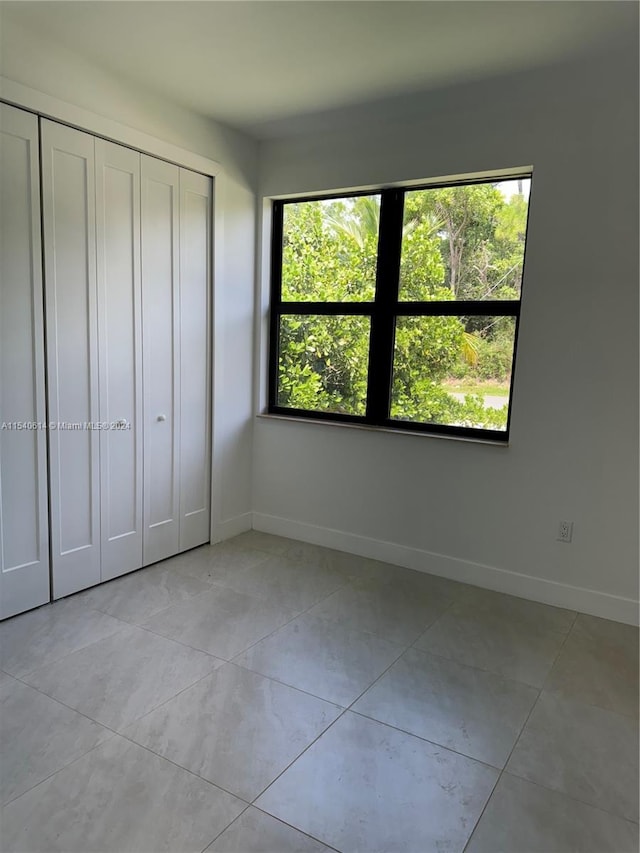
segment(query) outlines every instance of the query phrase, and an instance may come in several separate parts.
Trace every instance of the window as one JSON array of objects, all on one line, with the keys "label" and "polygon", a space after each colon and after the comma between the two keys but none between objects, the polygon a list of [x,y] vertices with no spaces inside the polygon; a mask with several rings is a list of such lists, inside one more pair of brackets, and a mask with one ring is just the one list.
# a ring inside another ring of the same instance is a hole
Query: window
[{"label": "window", "polygon": [[414,188],[398,188],[341,196],[275,201],[273,209],[272,283],[270,343],[269,413],[507,441],[508,436],[520,305],[531,176],[520,174],[505,178]]}]

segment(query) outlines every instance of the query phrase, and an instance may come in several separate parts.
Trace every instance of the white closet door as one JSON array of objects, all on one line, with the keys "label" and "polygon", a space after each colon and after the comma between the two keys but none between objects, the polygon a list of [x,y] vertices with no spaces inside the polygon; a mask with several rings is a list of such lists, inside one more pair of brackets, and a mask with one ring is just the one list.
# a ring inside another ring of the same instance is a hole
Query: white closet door
[{"label": "white closet door", "polygon": [[107,580],[142,566],[143,524],[142,509],[142,390],[140,244],[140,154],[122,146],[95,139],[98,321],[101,425],[110,427],[100,431],[101,533],[101,580]]},{"label": "white closet door", "polygon": [[180,173],[180,462],[180,551],[187,550],[210,540],[210,321],[211,301],[210,297],[211,215],[212,186],[210,178],[182,169]]},{"label": "white closet door", "polygon": [[144,419],[144,528],[143,564],[147,565],[177,553],[179,549],[180,511],[179,507],[180,389],[179,355],[180,347],[179,256],[179,167],[142,155],[141,160],[142,200],[142,272]]},{"label": "white closet door", "polygon": [[54,599],[100,582],[100,532],[99,431],[90,427],[99,421],[98,394],[94,137],[45,120],[42,124],[42,167],[49,418],[58,428],[49,430],[50,464],[52,575]]},{"label": "white closet door", "polygon": [[38,121],[35,115],[0,104],[0,428],[0,597],[0,619],[46,603],[50,597],[47,506],[46,430],[31,427],[46,421],[44,371],[38,149]]}]

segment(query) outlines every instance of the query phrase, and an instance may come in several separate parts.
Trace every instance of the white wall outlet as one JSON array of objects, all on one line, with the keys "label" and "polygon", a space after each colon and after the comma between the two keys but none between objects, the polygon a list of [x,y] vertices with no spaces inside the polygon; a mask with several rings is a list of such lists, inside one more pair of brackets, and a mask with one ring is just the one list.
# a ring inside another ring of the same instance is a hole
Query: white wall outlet
[{"label": "white wall outlet", "polygon": [[572,541],[573,523],[572,521],[560,521],[558,528],[557,541],[569,543]]}]

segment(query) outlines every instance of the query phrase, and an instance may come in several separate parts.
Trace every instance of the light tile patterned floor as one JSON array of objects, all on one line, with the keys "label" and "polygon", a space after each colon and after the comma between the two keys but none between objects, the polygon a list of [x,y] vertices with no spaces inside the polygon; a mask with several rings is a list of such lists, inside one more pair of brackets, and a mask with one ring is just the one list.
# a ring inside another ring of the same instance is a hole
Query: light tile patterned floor
[{"label": "light tile patterned floor", "polygon": [[217,546],[206,546],[0,624],[0,795],[1,799],[0,848],[4,853],[320,853],[333,850],[348,853],[638,853],[638,631],[628,626],[482,590],[374,561],[253,531]]}]

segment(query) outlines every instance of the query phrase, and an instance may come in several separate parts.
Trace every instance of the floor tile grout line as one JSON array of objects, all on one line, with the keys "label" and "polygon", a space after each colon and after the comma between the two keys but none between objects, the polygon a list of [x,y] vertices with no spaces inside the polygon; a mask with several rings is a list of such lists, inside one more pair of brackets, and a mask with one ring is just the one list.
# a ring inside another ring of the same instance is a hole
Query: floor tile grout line
[{"label": "floor tile grout line", "polygon": [[[178,768],[200,779],[249,805],[249,803],[237,794],[227,790],[221,786],[180,765],[163,755],[157,753],[149,747],[136,741],[124,732],[118,730],[98,721],[54,698],[36,688],[32,688],[46,697],[55,701],[72,711],[81,715],[91,722],[103,728],[111,733],[111,737],[105,739],[64,766],[67,767],[79,760],[95,749],[117,736],[143,749],[157,757],[164,760]],[[214,673],[219,667],[206,674],[171,697],[126,725],[125,730],[179,695]],[[60,772],[64,767],[51,774],[48,778]],[[32,787],[37,787],[40,782]]]},{"label": "floor tile grout line", "polygon": [[417,647],[416,644],[432,630],[437,624],[454,606],[457,603],[456,600],[452,600],[449,604],[434,620],[431,624],[427,626],[424,630],[410,645],[411,648]]},{"label": "floor tile grout line", "polygon": [[[64,702],[60,699],[49,694],[40,688],[18,678],[10,676],[20,683],[44,696],[51,701],[55,702],[68,710],[81,716],[88,720],[88,721],[117,735],[124,736],[121,731],[113,727],[90,716],[84,712]],[[175,698],[210,676],[218,669],[228,662],[223,660],[212,655],[207,655],[218,661],[219,665],[203,675],[199,677],[193,682],[180,689],[176,694],[172,695],[138,717],[125,724],[125,728],[129,727],[163,706]]]},{"label": "floor tile grout line", "polygon": [[[264,788],[252,802],[252,805],[261,796],[297,761],[324,735],[344,716],[356,701],[381,678],[396,661],[394,660],[384,671],[380,676],[376,679],[364,690],[363,690],[349,706],[342,709],[340,714],[315,738]],[[401,656],[400,654],[396,660]]]},{"label": "floor tile grout line", "polygon": [[346,714],[360,698],[380,680],[404,653],[406,649],[392,662],[389,665],[366,689],[362,691],[350,705],[343,709],[339,715],[297,756],[269,783],[252,802],[253,805],[260,796],[261,796],[297,761]]},{"label": "floor tile grout line", "polygon": [[[238,652],[228,659],[188,644],[176,638],[167,636],[145,624],[138,624],[134,626],[181,644],[196,651],[200,651],[218,658],[227,662],[232,662],[235,658],[244,653],[258,643],[269,638],[280,630],[293,622],[298,618],[306,614],[318,604],[348,585],[351,581],[347,580],[344,583],[324,596],[315,601],[305,609],[298,612],[284,623]],[[272,596],[264,596],[238,591],[232,588],[211,582],[212,589],[221,588],[252,599],[258,603],[268,600],[272,600]],[[187,602],[195,599],[199,596],[208,594],[213,590],[208,590],[186,600]],[[159,615],[171,608],[166,609],[155,615]],[[186,602],[177,602],[176,606]]]},{"label": "floor tile grout line", "polygon": [[[211,591],[209,589],[190,595],[180,601],[176,601],[149,614],[144,617],[144,621],[154,618],[169,609],[175,605],[187,602]],[[94,606],[92,608],[102,613],[125,622],[130,625],[137,627],[142,627],[141,622],[131,619],[126,619],[121,616],[117,616],[107,610]],[[130,575],[124,575],[113,580],[116,581],[126,579]],[[202,581],[200,582],[205,583],[210,587],[213,587],[212,582]],[[193,580],[197,580],[189,574],[188,579]],[[144,572],[147,567],[144,567],[139,571]],[[98,584],[95,588],[99,588],[103,584]]]},{"label": "floor tile grout line", "polygon": [[517,746],[520,741],[525,730],[539,702],[542,695],[542,688],[537,689],[538,694],[535,699],[515,739],[511,750],[504,764],[502,772],[506,769]]},{"label": "floor tile grout line", "polygon": [[35,789],[88,755],[92,752],[101,747],[113,739],[118,733],[107,727],[103,727],[110,732],[110,736],[106,738],[62,766],[21,793],[2,804],[1,810],[7,809],[7,807]]},{"label": "floor tile grout line", "polygon": [[243,816],[249,808],[251,808],[250,804],[246,804],[246,807],[225,827],[212,838],[200,852],[201,853],[205,853],[220,837],[225,832]]},{"label": "floor tile grout line", "polygon": [[496,765],[492,764],[488,761],[476,757],[459,751],[450,746],[435,741],[386,721],[380,720],[367,714],[352,708],[347,709],[351,713],[375,723],[382,725],[408,736],[413,737],[436,748],[445,750],[468,760],[484,766],[501,774],[503,769]]},{"label": "floor tile grout line", "polygon": [[[210,677],[218,670],[228,662],[218,658],[219,664],[207,673],[197,679],[192,683],[180,689],[176,694],[172,695],[138,717],[126,724],[125,729],[127,729],[146,718],[148,716],[161,708],[187,691],[196,686],[206,679]],[[121,731],[116,730],[116,733],[123,735]]]},{"label": "floor tile grout line", "polygon": [[[259,549],[249,548],[246,550],[253,550],[260,553],[265,554],[265,558],[253,564],[239,568],[238,573],[252,570],[256,568],[269,560],[279,558],[293,565],[301,565],[308,566],[319,569],[328,569],[346,577],[348,583],[350,579],[348,574],[330,566],[325,566],[318,562],[306,560],[302,560],[298,561],[291,557],[285,552],[270,552]],[[222,586],[226,588],[233,589],[233,587],[229,587],[224,583],[224,579],[213,579],[209,581],[204,581],[213,585]],[[262,596],[255,592],[254,597],[265,598],[270,596]],[[188,575],[197,579],[203,579],[198,575]],[[232,543],[233,539],[223,541]],[[324,549],[322,546],[313,546]],[[342,587],[342,583],[336,590]]]},{"label": "floor tile grout line", "polygon": [[[163,640],[182,646],[200,654],[220,661],[227,662],[225,659],[204,650],[193,647],[167,636],[135,624],[125,623],[125,628],[142,630]],[[62,658],[31,671],[20,678],[27,686],[36,687],[23,679],[35,674],[35,673],[60,663],[68,657],[79,652],[84,651],[92,646],[116,636],[125,629],[120,629],[88,645],[75,650],[69,653]],[[45,695],[49,695],[40,690]],[[17,678],[16,675],[11,677]]]},{"label": "floor tile grout line", "polygon": [[[539,690],[544,688],[539,685],[535,685],[523,680],[508,676],[491,669],[470,664],[455,657],[447,655],[441,652],[436,652],[430,649],[422,647],[416,645],[422,638],[429,634],[432,629],[436,627],[438,622],[443,619],[457,602],[451,604],[411,645],[416,650],[452,661],[461,665],[474,668],[533,688]],[[548,630],[548,634],[561,635],[563,639],[558,649],[554,654],[542,684],[546,683],[550,673],[567,640],[572,629],[572,626],[566,633],[552,628]],[[576,612],[574,622],[578,614]]]},{"label": "floor tile grout line", "polygon": [[[176,573],[184,575],[192,579],[197,579],[214,587],[220,587],[229,588],[224,584],[223,579],[214,578],[210,580],[202,578],[201,574],[193,574],[189,573],[184,569],[173,569]],[[265,552],[259,552],[265,555],[263,558],[254,563],[248,565],[233,569],[232,573],[238,573],[256,568],[269,560],[273,556]]]},{"label": "floor tile grout line", "polygon": [[[55,702],[70,711],[83,717],[92,723],[104,729],[114,735],[122,737],[139,746],[144,746],[125,734],[121,731],[95,719],[83,712],[46,693],[42,690],[32,685],[25,682],[19,682],[34,690],[44,696],[51,701]],[[125,730],[132,726],[150,714],[162,707],[173,699],[195,686],[210,676],[225,663],[221,661],[219,666],[215,667],[209,672],[202,676],[192,683],[186,686],[172,696],[168,698],[128,723],[124,727]],[[157,753],[153,753],[161,757],[166,757]],[[103,742],[112,738],[106,738]],[[96,746],[102,745],[98,743]],[[89,751],[96,747],[92,747]],[[148,751],[154,752],[152,749]],[[73,759],[72,763],[77,759]]]},{"label": "floor tile grout line", "polygon": [[546,695],[564,702],[577,704],[587,708],[592,708],[610,714],[621,717],[633,722],[637,727],[640,722],[639,716],[635,714],[629,714],[625,712],[588,702],[583,699],[577,698],[563,694],[560,690],[543,687],[539,690]]},{"label": "floor tile grout line", "polygon": [[309,691],[270,675],[266,675],[238,662],[234,659],[226,662],[228,664],[251,674],[275,683],[279,685],[296,691],[319,701],[338,707],[342,711],[349,707],[333,699],[332,699],[312,693]]},{"label": "floor tile grout line", "polygon": [[555,666],[571,635],[578,618],[579,613],[576,611],[570,627],[566,634],[564,639],[557,652],[548,670],[541,688],[541,690],[544,689],[550,677],[552,671]]},{"label": "floor tile grout line", "polygon": [[[387,635],[381,633],[360,628],[354,630],[359,633],[368,635],[382,639],[394,645],[403,646],[405,651],[421,638],[444,613],[440,613],[433,622],[421,630],[419,636],[414,640],[407,643],[401,643],[396,640],[389,639]],[[348,582],[322,600],[323,601],[342,590],[347,586],[354,586],[354,582],[365,580],[374,582],[378,579],[372,578],[365,578],[360,577],[352,579]],[[316,617],[330,623],[342,624],[343,620],[335,619],[325,616]],[[323,602],[319,601],[306,611],[305,614]],[[445,608],[445,612],[456,602],[450,601]],[[434,593],[434,598],[443,598],[439,594]]]},{"label": "floor tile grout line", "polygon": [[[348,580],[324,596],[315,601],[305,609],[298,612],[293,617],[264,636],[247,646],[226,661],[230,663],[234,662],[237,657],[244,654],[256,645],[265,640],[269,639],[274,635],[303,616],[307,615],[313,608],[344,588],[352,582]],[[253,596],[247,593],[238,593],[260,600],[258,596]],[[261,600],[267,600],[269,596],[264,596]],[[333,620],[324,620],[329,622]],[[370,632],[361,632],[364,633],[372,633]],[[372,636],[380,636],[376,634]]]},{"label": "floor tile grout line", "polygon": [[336,853],[341,853],[337,848],[331,847],[316,837],[286,821],[279,817],[274,816],[252,804],[248,804],[246,808],[226,827],[220,832],[214,838],[201,853],[203,853],[237,822],[249,809],[254,809],[269,818],[283,824],[285,826],[326,847],[327,849]]},{"label": "floor tile grout line", "polygon": [[[306,614],[315,607],[330,597],[348,586],[352,586],[360,581],[375,581],[380,580],[381,584],[386,581],[375,577],[364,575],[350,575],[348,571],[342,572],[342,570],[334,568],[330,566],[324,566],[320,563],[314,561],[302,560],[299,565],[302,567],[308,566],[319,569],[328,569],[343,575],[345,581],[333,590],[325,595],[319,598],[308,607],[302,610],[295,616],[283,625],[253,643],[229,659],[229,662],[239,655],[243,654],[254,645],[270,637],[282,628],[294,621],[298,618]],[[290,563],[298,562],[288,556],[287,551],[275,551],[269,554],[268,559],[279,557]],[[391,564],[385,564],[394,568],[398,568],[404,571],[407,571],[419,576],[433,577],[437,578],[440,576],[433,576],[427,573],[418,572],[401,566],[396,567]],[[214,587],[220,586],[226,589],[231,589],[234,593],[239,591],[214,580],[210,582]],[[247,595],[256,599],[269,599],[271,596],[262,596],[258,594],[246,593],[237,593]],[[370,634],[377,637],[381,637],[389,642],[395,642],[382,635],[375,632],[363,631],[362,633]],[[433,592],[434,596],[442,598],[448,598],[443,594]],[[256,564],[240,571],[244,571],[262,564],[265,560]],[[449,603],[446,609],[456,603],[455,597]],[[323,546],[312,545],[322,550],[334,550],[332,549],[327,549]],[[430,625],[424,629],[422,633],[425,633],[432,626]],[[443,614],[439,614],[435,621],[439,618]],[[233,539],[224,541],[233,542]],[[290,540],[294,542],[298,542],[298,540]],[[325,621],[337,621],[328,619]],[[403,645],[400,643],[394,643],[397,645]],[[313,544],[311,543],[302,543],[305,544]],[[369,558],[360,558],[363,559],[371,559]],[[139,627],[144,627],[140,624]],[[268,553],[263,551],[262,553]]]},{"label": "floor tile grout line", "polygon": [[466,853],[474,835],[493,797],[504,772],[505,771],[500,771],[498,776],[485,802],[483,807],[474,824],[462,850],[462,853]]},{"label": "floor tile grout line", "polygon": [[40,694],[73,712],[78,714],[93,723],[117,734],[117,732],[109,726],[99,722],[86,714],[76,709],[59,699],[50,695],[40,688],[21,679],[11,676],[25,686],[32,689]]},{"label": "floor tile grout line", "polygon": [[[264,641],[271,639],[277,633],[290,625],[298,619],[308,615],[316,605],[316,603],[309,608],[261,639],[256,641],[235,655],[228,661],[235,663],[237,658],[247,653],[250,649]],[[352,633],[361,635],[365,637],[372,637],[385,642],[392,646],[402,647],[404,653],[409,647],[376,633],[359,629],[349,629]],[[323,616],[316,616],[312,614],[318,620],[326,623],[327,625],[342,624],[340,621],[329,619]]]},{"label": "floor tile grout line", "polygon": [[260,813],[278,821],[322,845],[331,851],[335,851],[335,853],[343,853],[339,849],[304,830],[303,830],[288,822],[265,811],[258,806],[252,803],[251,808],[257,809]]},{"label": "floor tile grout line", "polygon": [[329,593],[325,596],[320,598],[308,607],[298,613],[285,623],[272,631],[268,634],[251,644],[244,649],[232,657],[231,662],[237,657],[245,653],[254,646],[261,642],[270,638],[279,631],[286,627],[301,617],[308,614],[312,609],[325,600],[348,585],[350,583],[347,581]]},{"label": "floor tile grout line", "polygon": [[[537,695],[514,741],[513,745],[501,770],[491,793],[481,813],[476,822],[464,848],[463,853],[465,852],[490,802],[499,783],[507,769],[510,760],[516,748],[543,693],[543,687],[536,687]],[[559,648],[558,651],[548,669],[544,684],[560,653],[565,644],[577,618],[577,612],[576,612],[569,629],[566,633],[564,639]],[[513,773],[509,775],[518,775]]]},{"label": "floor tile grout line", "polygon": [[576,610],[569,629],[566,633],[563,641],[557,651],[549,668],[541,689],[543,689],[547,682],[551,673],[551,672],[571,635],[578,618],[578,613]]},{"label": "floor tile grout line", "polygon": [[464,662],[456,658],[450,657],[442,653],[418,647],[414,643],[405,651],[413,650],[425,655],[455,664],[461,667],[474,670],[503,680],[510,683],[540,691],[543,687],[497,672],[494,670],[489,669]]},{"label": "floor tile grout line", "polygon": [[[285,768],[260,791],[255,798],[251,801],[251,805],[255,805],[256,801],[273,785],[280,779],[283,774],[287,772],[292,765],[296,762],[322,737],[346,714],[348,709],[341,710],[337,717],[324,729],[296,756],[287,764]],[[269,816],[275,817],[274,814]]]},{"label": "floor tile grout line", "polygon": [[[549,668],[544,684],[539,690],[538,695],[518,735],[508,758],[500,775],[500,779],[504,773],[526,781],[551,791],[562,794],[577,802],[594,807],[625,820],[629,819],[608,811],[571,795],[559,789],[550,787],[522,776],[508,769],[508,764],[522,737],[534,711],[543,696],[556,696],[552,691],[545,690],[544,686],[555,663],[566,643],[580,613],[576,612],[571,627],[567,633],[563,642],[553,662]],[[578,703],[590,707],[598,708],[598,706],[587,705],[587,703],[580,702]],[[626,717],[636,723],[636,718],[630,717]],[[577,700],[564,700],[567,701],[579,701]],[[609,711],[609,713],[617,713],[615,712]],[[599,708],[599,710],[608,710]]]},{"label": "floor tile grout line", "polygon": [[[5,674],[10,675],[16,679],[21,680],[43,669],[52,667],[71,655],[88,648],[104,640],[114,636],[121,632],[127,628],[135,627],[126,621],[97,610],[94,608],[87,608],[86,612],[96,612],[122,623],[122,626],[111,633],[99,638],[79,647],[66,652],[58,658],[37,666],[18,676],[4,670]],[[43,605],[44,608],[56,602],[51,602],[47,605]]]},{"label": "floor tile grout line", "polygon": [[504,763],[503,767],[499,770],[499,775],[487,800],[480,814],[473,827],[463,851],[465,853],[470,842],[492,798],[497,787],[505,772],[508,764],[519,741],[540,698],[542,691],[539,687],[537,689],[538,694],[533,702],[531,707],[515,739],[512,747]]},{"label": "floor tile grout line", "polygon": [[639,827],[639,822],[632,819],[606,809],[601,806],[589,801],[581,799],[569,793],[558,788],[554,788],[539,781],[530,779],[505,768],[501,776],[506,775],[542,789],[546,791],[566,798],[574,802],[631,824],[636,827]]},{"label": "floor tile grout line", "polygon": [[[351,703],[344,705],[335,700],[317,695],[295,685],[287,683],[276,677],[259,672],[241,663],[238,663],[237,658],[246,653],[241,652],[228,662],[234,665],[265,678],[269,679],[275,682],[299,691],[313,697],[337,706],[345,710],[349,710],[351,706],[367,692],[376,682],[383,675],[409,650],[410,646],[403,646],[400,644],[385,640],[389,644],[401,650],[391,663],[386,667],[384,671],[371,682]],[[380,639],[384,639],[377,635],[370,635]],[[354,632],[355,633],[368,633],[366,632]],[[329,619],[324,621],[330,622]]]},{"label": "floor tile grout line", "polygon": [[131,744],[144,750],[154,756],[184,772],[208,784],[248,806],[252,803],[239,794],[231,791],[219,784],[210,780],[194,771],[179,764],[171,758],[156,752],[150,747],[136,741],[128,735],[116,731],[117,735]]},{"label": "floor tile grout line", "polygon": [[[638,714],[632,714],[599,704],[593,701],[587,701],[581,698],[575,698],[562,692],[562,689],[547,687],[547,684],[558,661],[565,647],[569,642],[578,623],[578,620],[581,615],[589,615],[577,611],[570,629],[548,673],[541,689],[546,693],[568,701],[574,701],[586,706],[596,708],[631,719],[637,723],[639,718]],[[602,617],[592,617],[591,618],[599,619]],[[617,624],[626,624],[624,623],[614,623]]]},{"label": "floor tile grout line", "polygon": [[581,699],[565,695],[561,691],[546,687],[548,681],[555,665],[569,639],[574,626],[580,613],[577,611],[571,627],[567,633],[550,630],[556,634],[560,633],[564,635],[564,639],[555,654],[542,684],[538,685],[483,667],[468,663],[455,657],[451,657],[441,652],[436,652],[430,649],[417,646],[416,643],[435,626],[440,617],[415,641],[408,647],[421,653],[454,663],[460,666],[472,669],[501,678],[509,682],[531,688],[566,701],[573,702],[621,716],[637,722],[638,716]]},{"label": "floor tile grout line", "polygon": [[[440,749],[444,749],[470,761],[480,764],[491,770],[498,772],[498,776],[490,793],[487,799],[488,802],[502,774],[500,770],[494,766],[487,763],[455,751],[449,748],[433,742],[414,734],[366,716],[354,710],[352,706],[391,668],[396,661],[394,661],[369,687],[360,694],[351,706],[344,709],[334,721],[324,730],[295,758],[264,788],[252,802],[252,806],[259,808],[261,806],[256,805],[256,801],[263,795],[316,743],[348,713],[351,713],[364,719],[369,719],[370,721],[401,733],[410,737],[415,737],[421,741],[429,744]],[[268,812],[264,812],[271,817],[277,817]],[[327,847],[326,842],[317,839]]]},{"label": "floor tile grout line", "polygon": [[[229,589],[230,588],[215,580],[206,580],[198,575],[191,574],[183,570],[167,567],[167,571],[171,571],[179,575],[181,574],[190,579],[199,581],[206,584],[211,588],[202,591],[186,598],[181,601],[176,601],[148,616],[141,622],[130,623],[145,629],[144,623],[164,613],[173,607],[181,605],[196,599],[200,596],[206,595],[219,588]],[[265,562],[270,558],[267,554],[264,559],[260,560],[251,567],[255,567]],[[180,556],[179,554],[168,558],[170,560]],[[143,567],[142,572],[146,568],[153,568],[151,567]],[[265,554],[267,552],[259,552]],[[128,577],[126,575],[121,577]]]},{"label": "floor tile grout line", "polygon": [[181,646],[192,651],[209,656],[225,663],[229,663],[230,659],[225,658],[218,654],[214,654],[195,646],[189,644],[182,640],[167,636],[148,626],[141,626],[131,626],[133,627],[137,627],[153,636],[163,639]]},{"label": "floor tile grout line", "polygon": [[[20,613],[5,620],[0,621],[0,626],[5,623],[9,624],[12,618],[18,620],[22,617],[30,613],[35,613],[39,611],[44,611],[52,607],[58,602],[73,602],[80,608],[83,604],[81,596],[87,593],[91,590],[97,590],[105,587],[112,583],[128,579],[137,575],[142,576],[145,571],[157,569],[163,563],[180,557],[182,553],[190,553],[198,548],[172,555],[165,560],[154,563],[148,566],[143,566],[133,571],[120,576],[94,585],[86,589],[82,589],[56,600],[47,602],[24,613]],[[94,605],[86,604],[83,612],[97,612],[123,623],[123,628],[128,626],[133,627],[143,627],[140,623],[124,619],[120,616],[116,616]],[[191,579],[199,580],[215,588],[215,583],[211,581],[205,581],[201,578],[178,570],[173,567],[167,566],[162,570],[177,572],[179,574],[183,573],[187,577]],[[58,662],[68,655],[94,644],[97,640],[66,653],[59,658],[46,665],[48,666]],[[173,602],[173,603],[151,615],[146,617],[145,621],[169,609],[180,602]],[[188,597],[185,601],[192,599],[211,591],[212,590],[206,590]],[[264,562],[272,556],[269,552],[259,551],[267,556],[259,562]],[[36,667],[27,673],[23,673],[25,676],[43,667]],[[10,675],[12,674],[2,670],[6,674]],[[261,549],[251,549],[258,551]],[[119,632],[115,631],[114,634]]]}]

